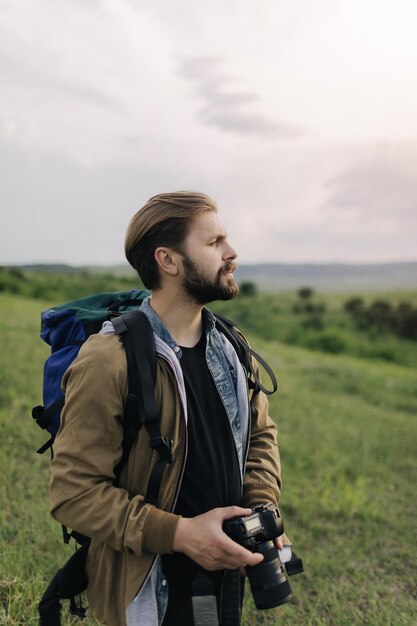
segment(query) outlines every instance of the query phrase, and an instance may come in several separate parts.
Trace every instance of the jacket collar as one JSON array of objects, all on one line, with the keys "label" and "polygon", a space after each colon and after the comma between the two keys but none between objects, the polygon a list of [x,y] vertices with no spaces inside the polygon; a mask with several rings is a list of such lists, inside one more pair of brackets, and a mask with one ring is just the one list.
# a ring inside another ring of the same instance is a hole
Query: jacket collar
[{"label": "jacket collar", "polygon": [[[171,335],[156,312],[154,310],[151,305],[151,296],[147,296],[142,303],[140,309],[147,317],[151,325],[153,332],[172,349],[178,358],[181,358],[182,352],[180,347]],[[204,329],[206,336],[214,330],[215,326],[215,317],[208,309],[204,308],[202,312]]]}]

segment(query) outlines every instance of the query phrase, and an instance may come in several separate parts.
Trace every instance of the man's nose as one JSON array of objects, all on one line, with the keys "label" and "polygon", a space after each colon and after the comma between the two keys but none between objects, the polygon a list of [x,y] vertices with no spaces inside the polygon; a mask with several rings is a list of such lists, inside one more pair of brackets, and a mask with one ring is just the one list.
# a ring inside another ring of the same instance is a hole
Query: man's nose
[{"label": "man's nose", "polygon": [[237,253],[233,247],[228,243],[227,242],[223,257],[226,260],[233,260],[237,258]]}]

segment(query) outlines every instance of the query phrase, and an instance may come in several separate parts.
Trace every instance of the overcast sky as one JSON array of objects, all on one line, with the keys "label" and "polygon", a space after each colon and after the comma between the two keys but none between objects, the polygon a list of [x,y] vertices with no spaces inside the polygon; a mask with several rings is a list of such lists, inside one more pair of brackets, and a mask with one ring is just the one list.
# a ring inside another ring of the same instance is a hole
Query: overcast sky
[{"label": "overcast sky", "polygon": [[0,0],[0,69],[1,73],[0,126],[0,263],[65,262],[77,265],[124,262],[123,242],[126,226],[133,213],[157,192],[185,189],[202,190],[213,197],[241,262],[372,262],[417,259],[417,3],[413,0],[201,0]]}]

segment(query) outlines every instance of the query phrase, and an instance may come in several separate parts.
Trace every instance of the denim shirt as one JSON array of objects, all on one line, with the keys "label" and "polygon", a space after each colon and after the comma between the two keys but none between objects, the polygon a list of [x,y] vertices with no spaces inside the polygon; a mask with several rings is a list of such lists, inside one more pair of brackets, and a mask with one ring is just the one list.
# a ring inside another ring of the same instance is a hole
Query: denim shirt
[{"label": "denim shirt", "polygon": [[[206,362],[228,417],[238,458],[242,485],[249,441],[250,413],[246,375],[233,347],[226,337],[215,328],[215,316],[207,309],[203,309],[203,321],[206,338]],[[161,626],[168,600],[168,586],[161,565],[161,559],[157,556],[149,576],[136,597],[127,608],[126,616],[127,626],[135,626],[142,623],[148,626]],[[149,297],[143,301],[140,309],[147,317],[153,330],[157,354],[166,359],[174,372],[182,404],[185,420],[187,420],[187,404],[185,388],[180,361],[182,354],[181,348],[172,337],[157,314],[152,308]],[[115,332],[110,322],[104,322],[102,332]]]}]

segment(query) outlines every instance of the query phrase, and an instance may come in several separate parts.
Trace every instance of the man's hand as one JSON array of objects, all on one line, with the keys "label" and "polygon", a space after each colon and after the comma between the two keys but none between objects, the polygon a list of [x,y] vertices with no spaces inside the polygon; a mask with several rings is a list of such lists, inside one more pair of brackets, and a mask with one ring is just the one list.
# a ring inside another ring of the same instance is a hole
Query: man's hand
[{"label": "man's hand", "polygon": [[[283,548],[283,539],[282,539],[284,535],[282,535],[273,539],[275,547],[279,550],[282,550]],[[242,568],[241,566],[240,571],[240,573],[242,577],[246,577],[247,575],[246,568]]]},{"label": "man's hand", "polygon": [[231,569],[257,565],[264,559],[261,554],[253,553],[241,546],[230,538],[223,532],[222,525],[225,520],[238,516],[246,516],[252,513],[252,509],[235,506],[217,508],[193,518],[180,518],[174,537],[173,550],[184,553],[206,570]]}]

